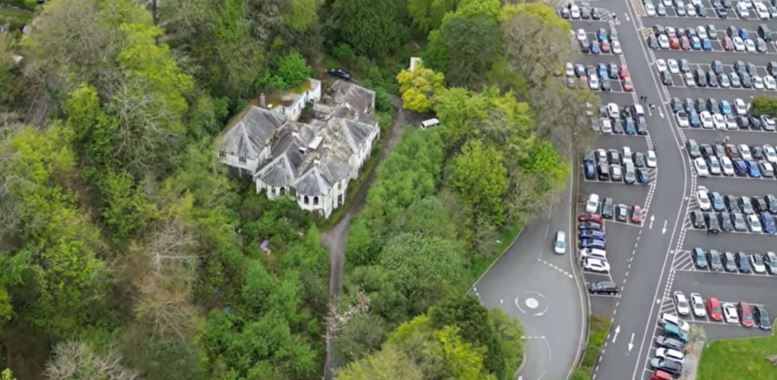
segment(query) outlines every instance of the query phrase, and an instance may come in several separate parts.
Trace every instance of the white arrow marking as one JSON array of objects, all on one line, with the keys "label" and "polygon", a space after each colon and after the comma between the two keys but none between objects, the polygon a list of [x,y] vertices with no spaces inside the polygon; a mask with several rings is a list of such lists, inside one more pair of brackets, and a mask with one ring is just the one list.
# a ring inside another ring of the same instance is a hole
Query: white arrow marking
[{"label": "white arrow marking", "polygon": [[630,342],[628,344],[628,351],[630,352],[632,350],[633,346],[633,342],[635,335],[635,333],[632,333],[631,336]]},{"label": "white arrow marking", "polygon": [[662,234],[665,234],[667,230],[667,220],[665,220],[663,224],[662,230]]},{"label": "white arrow marking", "polygon": [[615,342],[620,331],[620,325],[618,325],[615,330],[614,333],[615,331],[613,338],[612,343],[616,343]]},{"label": "white arrow marking", "polygon": [[660,117],[663,118],[664,118],[664,115],[661,109],[659,107],[658,111],[659,110]]},{"label": "white arrow marking", "polygon": [[625,13],[625,17],[627,21],[631,21],[630,20],[628,13]]},{"label": "white arrow marking", "polygon": [[652,214],[650,218],[649,229],[652,229],[653,223],[655,218],[654,214],[653,216]]}]

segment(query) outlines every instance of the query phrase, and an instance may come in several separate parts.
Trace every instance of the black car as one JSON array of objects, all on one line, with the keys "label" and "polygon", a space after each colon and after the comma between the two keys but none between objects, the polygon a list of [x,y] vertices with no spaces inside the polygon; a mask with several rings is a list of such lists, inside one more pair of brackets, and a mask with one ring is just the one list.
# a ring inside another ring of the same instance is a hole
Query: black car
[{"label": "black car", "polygon": [[771,330],[772,326],[771,327],[771,322],[767,311],[764,306],[756,305],[752,307],[753,317],[756,324],[760,329],[765,330]]},{"label": "black car", "polygon": [[660,73],[660,77],[662,82],[665,86],[673,86],[673,82],[672,75],[668,72],[670,71],[663,71]]},{"label": "black car", "polygon": [[691,256],[693,261],[696,268],[701,269],[707,269],[707,262],[705,254],[703,249],[699,247],[696,247],[691,250]]},{"label": "black car", "polygon": [[590,293],[595,294],[610,294],[610,295],[618,293],[618,289],[616,284],[612,282],[608,281],[602,281],[588,284],[588,289]]},{"label": "black car", "polygon": [[605,198],[602,204],[601,216],[604,218],[608,219],[612,219],[613,217],[613,212],[614,202],[612,198],[606,197],[608,198]]},{"label": "black car", "polygon": [[736,272],[737,268],[736,261],[734,253],[729,251],[725,251],[721,257],[723,264],[724,270],[727,272]]},{"label": "black car", "polygon": [[663,371],[667,372],[673,375],[678,376],[681,374],[683,366],[681,363],[670,359],[654,358],[650,360],[650,365],[655,369],[659,369]]},{"label": "black car", "polygon": [[723,266],[720,253],[715,250],[709,250],[707,253],[707,257],[710,269],[714,271],[723,271]]},{"label": "black car", "polygon": [[700,146],[700,150],[702,157],[707,158],[711,156],[714,156],[715,154],[714,150],[710,144],[701,144]]},{"label": "black car", "polygon": [[637,181],[641,184],[646,184],[650,182],[651,178],[650,178],[648,170],[644,168],[637,168],[636,173]]},{"label": "black car", "polygon": [[656,343],[658,346],[676,350],[682,352],[686,344],[677,339],[664,336],[657,336],[656,339]]},{"label": "black car", "polygon": [[701,211],[697,210],[692,210],[690,214],[691,224],[692,222],[693,227],[698,229],[702,229],[706,227],[706,225],[704,221],[704,217]]},{"label": "black car", "polygon": [[743,273],[751,273],[752,269],[747,255],[743,252],[740,251],[735,254],[737,266],[739,271]]},{"label": "black car", "polygon": [[345,69],[339,68],[331,68],[327,70],[328,75],[329,74],[346,80],[351,80],[351,74],[347,71]]},{"label": "black car", "polygon": [[583,169],[585,178],[591,180],[595,178],[596,176],[596,170],[593,161],[586,160],[583,164]]},{"label": "black car", "polygon": [[705,213],[704,217],[706,225],[707,231],[709,233],[713,234],[717,234],[720,232],[720,228],[716,214],[711,212],[707,212],[709,213]]},{"label": "black car", "polygon": [[756,212],[763,212],[768,211],[768,205],[764,197],[757,196],[753,196],[751,199],[752,206],[753,206]]},{"label": "black car", "polygon": [[598,176],[598,180],[608,180],[609,178],[609,166],[607,163],[601,162],[597,165]]},{"label": "black car", "polygon": [[730,232],[734,231],[734,228],[733,223],[730,218],[730,215],[726,212],[722,212],[718,214],[719,219],[720,229],[725,232]]}]

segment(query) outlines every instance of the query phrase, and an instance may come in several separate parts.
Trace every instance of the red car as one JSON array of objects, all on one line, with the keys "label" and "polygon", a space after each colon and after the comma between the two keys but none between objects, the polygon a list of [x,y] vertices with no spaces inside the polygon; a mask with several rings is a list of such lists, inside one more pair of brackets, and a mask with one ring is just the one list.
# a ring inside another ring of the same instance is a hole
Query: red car
[{"label": "red car", "polygon": [[630,78],[627,77],[623,82],[623,88],[624,90],[629,92],[633,91],[633,84]]},{"label": "red car", "polygon": [[650,380],[673,380],[673,376],[667,372],[664,371],[659,369],[656,369],[651,375]]},{"label": "red car", "polygon": [[754,322],[750,305],[744,302],[739,302],[737,306],[738,312],[740,316],[740,323],[745,327],[751,328],[755,326],[755,322]]},{"label": "red car", "polygon": [[630,77],[630,75],[628,71],[628,68],[626,64],[621,64],[619,68],[618,75],[620,79],[624,79]]},{"label": "red car", "polygon": [[678,38],[676,37],[670,37],[669,40],[669,45],[671,49],[675,49],[675,50],[680,48],[680,42]]},{"label": "red car", "polygon": [[687,36],[681,36],[680,39],[680,45],[683,50],[690,50],[691,48],[689,40]]},{"label": "red car", "polygon": [[598,223],[602,223],[602,219],[600,215],[595,213],[590,214],[586,214],[582,213],[578,215],[578,221],[583,222],[588,222],[590,221]]},{"label": "red car", "polygon": [[721,44],[724,50],[728,51],[732,51],[734,48],[732,39],[728,36],[725,36],[725,35],[721,37]]},{"label": "red car", "polygon": [[641,223],[641,207],[637,205],[633,205],[631,212],[631,220],[632,222],[637,224]]},{"label": "red car", "polygon": [[609,53],[610,51],[610,45],[609,41],[605,40],[603,40],[600,45],[601,51],[603,53]]},{"label": "red car", "polygon": [[710,319],[714,321],[723,321],[722,310],[720,302],[717,298],[713,297],[709,297],[705,302],[706,311]]}]

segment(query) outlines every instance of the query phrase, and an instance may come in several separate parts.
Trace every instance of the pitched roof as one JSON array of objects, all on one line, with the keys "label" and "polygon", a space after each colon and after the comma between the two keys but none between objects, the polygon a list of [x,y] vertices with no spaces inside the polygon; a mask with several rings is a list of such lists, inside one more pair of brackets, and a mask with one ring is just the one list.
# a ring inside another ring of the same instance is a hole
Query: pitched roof
[{"label": "pitched roof", "polygon": [[323,177],[319,171],[318,166],[314,166],[311,170],[308,171],[293,184],[298,194],[313,196],[327,194],[332,186]]},{"label": "pitched roof", "polygon": [[227,132],[223,134],[221,144],[221,151],[242,157],[255,159],[259,157],[259,152],[269,143],[275,132],[283,126],[286,121],[285,117],[277,113],[254,106],[251,106],[242,116],[240,120],[230,128]]}]

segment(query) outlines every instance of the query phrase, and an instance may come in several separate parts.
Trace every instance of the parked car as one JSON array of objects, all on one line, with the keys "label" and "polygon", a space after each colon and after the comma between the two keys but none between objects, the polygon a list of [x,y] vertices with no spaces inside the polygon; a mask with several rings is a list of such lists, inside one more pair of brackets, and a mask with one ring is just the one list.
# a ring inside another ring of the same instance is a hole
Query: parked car
[{"label": "parked car", "polygon": [[737,310],[736,305],[732,303],[723,303],[722,306],[724,319],[726,323],[735,324],[739,324],[739,316]]},{"label": "parked car", "polygon": [[590,213],[594,213],[598,211],[599,203],[599,195],[595,193],[593,193],[589,195],[586,205],[586,212]]},{"label": "parked car", "polygon": [[727,272],[735,272],[737,271],[737,267],[734,253],[730,251],[725,251],[721,257],[723,264],[724,270]]},{"label": "parked car", "polygon": [[680,351],[684,350],[685,343],[677,339],[664,336],[657,336],[655,342],[660,347],[664,347]]},{"label": "parked car", "polygon": [[702,318],[706,317],[706,311],[703,299],[699,293],[690,293],[690,302],[692,310],[693,315],[697,317]]},{"label": "parked car", "polygon": [[583,268],[589,271],[603,273],[608,273],[610,269],[609,263],[603,260],[589,257],[583,260]]},{"label": "parked car", "polygon": [[737,309],[740,319],[740,323],[745,327],[751,328],[755,326],[755,322],[752,315],[751,309],[749,304],[744,302],[739,302],[737,305]]},{"label": "parked car", "polygon": [[717,250],[712,249],[707,252],[707,258],[709,265],[710,269],[714,271],[723,271],[723,266],[720,254]]},{"label": "parked car", "polygon": [[768,312],[764,306],[759,305],[755,305],[753,308],[753,317],[757,326],[763,330],[771,330],[772,327]]},{"label": "parked car", "polygon": [[680,291],[675,291],[674,294],[675,305],[679,315],[684,316],[691,314],[691,309],[690,304],[688,300],[684,294]]},{"label": "parked car", "polygon": [[327,69],[327,73],[330,75],[338,77],[347,80],[351,80],[351,74],[346,70],[342,68],[329,68],[331,69]]},{"label": "parked car", "polygon": [[616,284],[612,282],[608,281],[598,281],[600,282],[589,283],[588,288],[589,292],[593,294],[605,294],[612,295],[618,293],[618,288]]},{"label": "parked car", "polygon": [[707,313],[710,319],[714,321],[722,321],[723,319],[721,303],[717,298],[713,297],[708,297],[705,303]]},{"label": "parked car", "polygon": [[695,266],[698,269],[706,269],[708,265],[707,262],[705,253],[703,249],[699,247],[696,247],[691,250],[691,256]]}]

